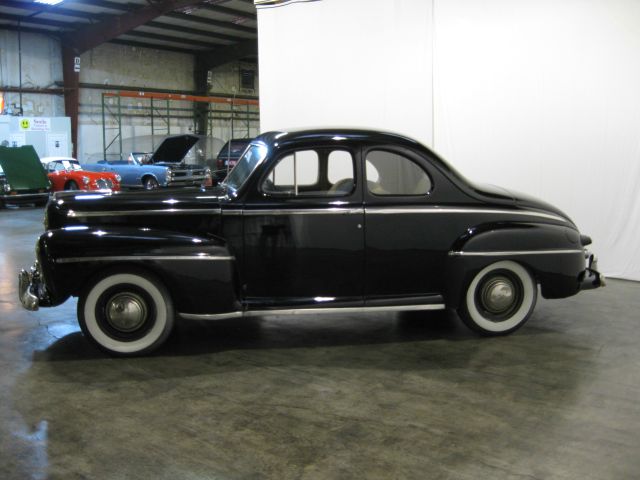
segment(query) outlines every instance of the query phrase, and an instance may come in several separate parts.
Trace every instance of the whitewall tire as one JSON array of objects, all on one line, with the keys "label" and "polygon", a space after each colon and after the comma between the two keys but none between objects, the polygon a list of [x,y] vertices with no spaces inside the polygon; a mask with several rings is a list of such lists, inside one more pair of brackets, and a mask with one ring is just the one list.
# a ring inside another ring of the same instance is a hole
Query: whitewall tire
[{"label": "whitewall tire", "polygon": [[461,306],[458,310],[460,316],[466,325],[472,329],[485,335],[504,335],[517,329],[527,321],[533,312],[537,299],[537,283],[530,273],[524,266],[512,261],[499,261],[486,267],[475,275],[465,290]]},{"label": "whitewall tire", "polygon": [[140,271],[111,272],[99,278],[90,285],[81,296],[78,303],[78,319],[82,331],[102,349],[114,355],[135,355],[148,353],[161,345],[171,333],[174,323],[174,313],[171,299],[166,289],[158,279],[148,273]]}]

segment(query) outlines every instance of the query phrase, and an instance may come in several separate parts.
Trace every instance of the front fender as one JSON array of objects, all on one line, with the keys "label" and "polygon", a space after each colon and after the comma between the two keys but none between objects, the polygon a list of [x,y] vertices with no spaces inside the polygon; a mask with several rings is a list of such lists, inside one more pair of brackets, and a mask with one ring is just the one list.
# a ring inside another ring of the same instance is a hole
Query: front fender
[{"label": "front fender", "polygon": [[213,236],[193,236],[146,228],[74,226],[48,231],[41,236],[38,243],[38,257],[44,280],[52,305],[60,304],[70,296],[79,296],[96,276],[113,269],[125,270],[130,267],[146,269],[159,277],[165,284],[172,297],[176,311],[183,313],[222,313],[240,310],[238,280],[234,253],[230,251],[226,240]]},{"label": "front fender", "polygon": [[448,306],[456,308],[467,286],[473,277],[481,270],[492,263],[502,260],[511,260],[523,265],[529,270],[540,285],[543,298],[562,298],[576,294],[580,287],[580,278],[585,269],[584,249],[580,242],[580,233],[572,227],[558,225],[530,223],[509,223],[485,224],[469,229],[466,233],[458,238],[451,247],[446,262],[446,277],[445,296]]}]

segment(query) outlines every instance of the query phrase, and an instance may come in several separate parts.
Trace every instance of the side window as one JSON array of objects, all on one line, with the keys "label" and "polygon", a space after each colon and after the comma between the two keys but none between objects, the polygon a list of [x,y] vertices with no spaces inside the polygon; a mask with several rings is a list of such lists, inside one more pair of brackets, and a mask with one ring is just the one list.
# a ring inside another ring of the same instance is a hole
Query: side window
[{"label": "side window", "polygon": [[327,192],[328,196],[343,196],[352,192],[355,186],[354,179],[354,165],[353,158],[350,152],[343,150],[334,150],[329,153],[327,165],[327,179],[331,185]]},{"label": "side window", "polygon": [[266,193],[276,194],[299,195],[301,192],[301,187],[307,187],[318,183],[319,175],[319,158],[317,152],[313,150],[298,151],[281,158],[263,183],[263,191]]},{"label": "side window", "polygon": [[366,165],[367,185],[369,192],[375,195],[407,195],[425,195],[431,191],[432,183],[428,174],[417,164],[406,157],[396,153],[382,150],[371,150],[366,157]]},{"label": "side window", "polygon": [[280,158],[275,166],[267,176],[262,185],[262,191],[267,194],[289,196],[342,196],[352,193],[354,186],[354,161],[352,156],[348,151],[340,150],[329,151],[323,149],[319,150],[303,150],[292,153]]}]

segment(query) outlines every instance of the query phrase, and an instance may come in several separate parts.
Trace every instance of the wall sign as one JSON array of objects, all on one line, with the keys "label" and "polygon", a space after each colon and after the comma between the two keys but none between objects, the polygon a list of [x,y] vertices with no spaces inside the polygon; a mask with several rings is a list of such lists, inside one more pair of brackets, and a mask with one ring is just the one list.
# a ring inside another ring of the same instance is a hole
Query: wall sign
[{"label": "wall sign", "polygon": [[51,131],[51,122],[50,118],[34,117],[25,117],[20,120],[19,125],[21,131]]},{"label": "wall sign", "polygon": [[74,57],[74,72],[79,73],[80,71],[80,61],[81,61],[80,57]]}]

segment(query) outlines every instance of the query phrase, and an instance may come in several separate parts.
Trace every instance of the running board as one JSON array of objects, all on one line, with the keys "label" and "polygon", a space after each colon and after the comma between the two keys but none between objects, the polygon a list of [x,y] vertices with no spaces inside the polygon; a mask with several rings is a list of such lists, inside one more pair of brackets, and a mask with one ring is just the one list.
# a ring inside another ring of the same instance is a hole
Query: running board
[{"label": "running board", "polygon": [[390,312],[415,311],[443,310],[446,308],[445,304],[423,304],[419,305],[378,306],[366,307],[338,307],[316,308],[277,309],[240,311],[216,314],[200,314],[178,313],[181,318],[192,320],[218,320],[249,317],[273,315],[294,315],[317,314],[346,313],[367,313]]}]

